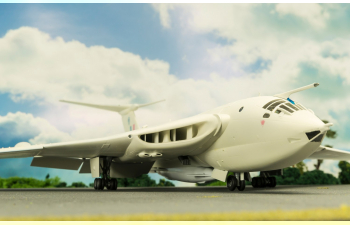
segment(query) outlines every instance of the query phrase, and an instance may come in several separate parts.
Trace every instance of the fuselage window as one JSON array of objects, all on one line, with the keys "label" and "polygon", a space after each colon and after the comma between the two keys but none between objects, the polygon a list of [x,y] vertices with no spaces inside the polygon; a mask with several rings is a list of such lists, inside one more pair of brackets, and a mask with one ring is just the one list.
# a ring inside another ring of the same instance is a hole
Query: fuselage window
[{"label": "fuselage window", "polygon": [[239,110],[240,113],[242,111],[244,107],[241,107]]},{"label": "fuselage window", "polygon": [[270,114],[269,113],[265,113],[263,116],[263,118],[269,118],[270,116]]},{"label": "fuselage window", "polygon": [[281,99],[277,99],[273,100],[264,105],[263,108],[265,109],[272,103],[280,100]]},{"label": "fuselage window", "polygon": [[285,104],[296,111],[300,110],[299,109],[290,103],[287,103]]},{"label": "fuselage window", "polygon": [[284,102],[284,100],[279,100],[281,101],[278,101],[274,103],[267,108],[267,110],[273,111],[276,107]]},{"label": "fuselage window", "polygon": [[295,112],[294,111],[287,107],[288,106],[282,105],[281,104],[280,108],[284,109],[289,112],[291,113]]}]

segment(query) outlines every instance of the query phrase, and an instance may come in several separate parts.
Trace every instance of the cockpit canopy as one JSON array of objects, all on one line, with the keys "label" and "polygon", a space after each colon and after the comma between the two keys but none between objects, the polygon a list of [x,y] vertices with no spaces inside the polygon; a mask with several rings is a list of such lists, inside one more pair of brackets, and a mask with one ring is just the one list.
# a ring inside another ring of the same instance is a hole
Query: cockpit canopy
[{"label": "cockpit canopy", "polygon": [[267,103],[262,107],[270,111],[274,111],[278,114],[282,112],[283,111],[288,113],[286,114],[291,114],[297,111],[301,110],[305,110],[307,109],[300,104],[288,99],[288,101],[283,99],[276,99]]}]

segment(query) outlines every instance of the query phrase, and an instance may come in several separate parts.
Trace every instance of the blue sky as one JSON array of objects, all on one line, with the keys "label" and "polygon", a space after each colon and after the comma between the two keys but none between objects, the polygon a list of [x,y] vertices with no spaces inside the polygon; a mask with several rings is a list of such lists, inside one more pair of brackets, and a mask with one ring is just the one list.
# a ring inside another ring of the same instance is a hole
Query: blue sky
[{"label": "blue sky", "polygon": [[[33,144],[85,139],[115,134],[123,131],[119,116],[112,113],[73,107],[57,102],[62,98],[90,102],[114,104],[125,103],[144,103],[165,98],[167,102],[136,112],[141,124],[155,125],[171,120],[190,116],[232,101],[259,95],[271,95],[316,82],[322,84],[317,89],[297,94],[294,98],[313,110],[320,118],[330,120],[339,134],[338,139],[324,141],[338,148],[350,150],[350,122],[348,118],[350,110],[350,70],[349,65],[350,47],[350,10],[348,5],[330,4],[306,4],[298,5],[276,4],[191,4],[185,5],[174,4],[1,4],[0,11],[0,105],[0,142],[3,147],[13,146],[20,141],[28,141]],[[41,179],[48,173],[60,176],[69,182],[81,180],[89,184],[93,179],[88,175],[79,175],[75,172],[51,169],[33,168],[29,166],[31,159],[2,159],[0,165],[0,176],[33,176]],[[337,174],[336,162],[326,162],[324,170]],[[307,162],[312,170],[312,161]]]}]

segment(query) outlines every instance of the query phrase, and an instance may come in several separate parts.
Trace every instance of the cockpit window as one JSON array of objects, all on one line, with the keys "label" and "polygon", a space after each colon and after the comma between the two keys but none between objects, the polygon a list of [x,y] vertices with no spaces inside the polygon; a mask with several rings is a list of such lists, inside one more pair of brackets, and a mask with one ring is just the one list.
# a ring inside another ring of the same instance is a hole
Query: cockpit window
[{"label": "cockpit window", "polygon": [[275,112],[275,113],[280,114],[281,112],[281,110],[277,109]]},{"label": "cockpit window", "polygon": [[265,113],[263,116],[263,118],[269,118],[270,116],[270,114],[269,113]]},{"label": "cockpit window", "polygon": [[307,109],[300,104],[295,104],[300,108],[305,110]]},{"label": "cockpit window", "polygon": [[276,99],[274,100],[273,100],[264,105],[263,108],[265,109],[271,104],[274,102],[278,101],[281,99]]},{"label": "cockpit window", "polygon": [[303,109],[300,105],[296,104],[295,105],[298,109],[303,110]]},{"label": "cockpit window", "polygon": [[278,101],[270,105],[267,109],[268,110],[273,111],[276,107],[284,102],[284,100],[279,100],[281,101]]},{"label": "cockpit window", "polygon": [[290,103],[287,103],[285,104],[296,111],[300,110],[299,109]]},{"label": "cockpit window", "polygon": [[295,112],[294,111],[286,106],[284,105],[282,105],[279,107],[291,113]]}]

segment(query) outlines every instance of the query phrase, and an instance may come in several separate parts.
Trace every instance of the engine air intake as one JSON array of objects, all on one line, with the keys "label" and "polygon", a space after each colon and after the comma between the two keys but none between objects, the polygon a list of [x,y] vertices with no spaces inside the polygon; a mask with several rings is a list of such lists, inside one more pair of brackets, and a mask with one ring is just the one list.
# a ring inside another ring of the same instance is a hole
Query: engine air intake
[{"label": "engine air intake", "polygon": [[309,140],[310,140],[319,134],[320,134],[320,131],[314,131],[310,132],[306,132],[306,134]]}]

